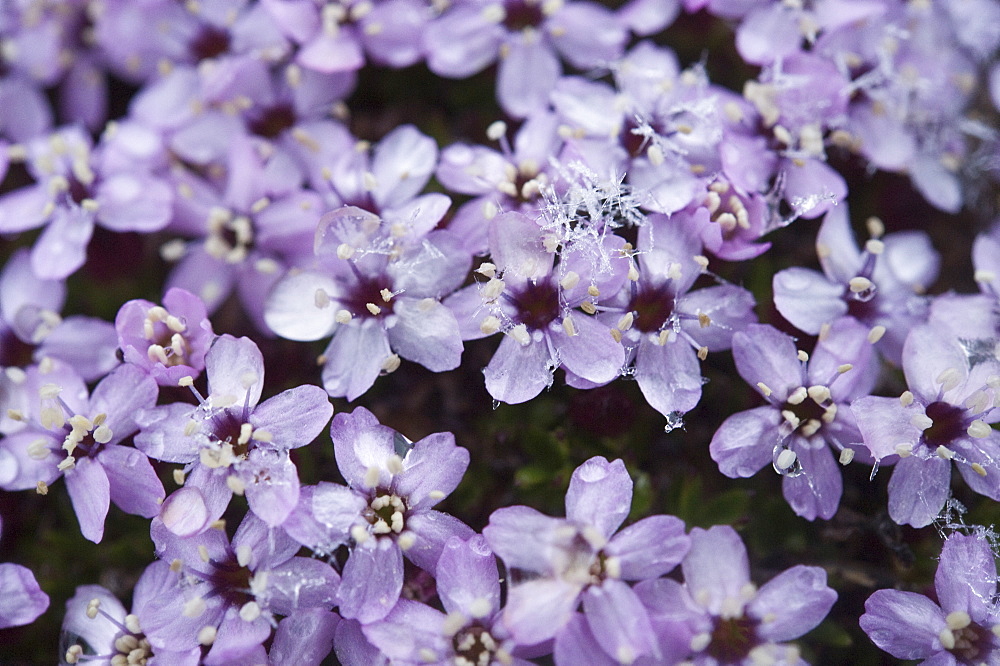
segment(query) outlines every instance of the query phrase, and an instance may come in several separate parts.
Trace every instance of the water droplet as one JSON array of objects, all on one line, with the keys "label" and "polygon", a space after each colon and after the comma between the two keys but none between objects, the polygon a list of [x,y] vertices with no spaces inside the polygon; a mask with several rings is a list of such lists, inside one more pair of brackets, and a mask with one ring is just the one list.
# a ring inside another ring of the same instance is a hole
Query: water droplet
[{"label": "water droplet", "polygon": [[679,428],[684,429],[683,414],[678,411],[672,411],[666,417],[667,421],[664,427],[664,431],[667,433]]},{"label": "water droplet", "polygon": [[793,450],[785,447],[779,444],[773,449],[772,463],[774,470],[780,475],[790,477],[796,477],[801,475],[804,471],[800,460]]}]

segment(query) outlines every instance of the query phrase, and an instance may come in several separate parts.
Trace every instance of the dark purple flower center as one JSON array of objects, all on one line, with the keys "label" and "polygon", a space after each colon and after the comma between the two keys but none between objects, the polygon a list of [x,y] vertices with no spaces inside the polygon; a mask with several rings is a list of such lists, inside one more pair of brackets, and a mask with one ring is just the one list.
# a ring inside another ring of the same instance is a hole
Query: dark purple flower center
[{"label": "dark purple flower center", "polygon": [[931,447],[946,446],[964,435],[968,426],[965,416],[965,410],[943,401],[936,401],[927,406],[925,412],[927,417],[933,421],[932,425],[923,432],[924,441]]},{"label": "dark purple flower center", "polygon": [[513,0],[504,3],[505,15],[503,23],[506,28],[511,31],[520,31],[529,27],[535,27],[541,24],[544,19],[544,15],[541,9],[540,2],[528,2],[524,0]]},{"label": "dark purple flower center", "polygon": [[[633,117],[627,117],[624,122],[618,138],[620,144],[628,153],[631,157],[635,158],[643,156],[650,143],[648,138],[642,134],[634,132],[639,126]],[[649,124],[655,132],[662,135],[667,133],[659,124],[660,123],[651,121]]]},{"label": "dark purple flower center", "polygon": [[717,618],[711,636],[711,641],[705,652],[722,663],[739,663],[748,657],[749,653],[759,642],[756,635],[756,631],[759,621],[744,616],[736,618]]},{"label": "dark purple flower center", "polygon": [[67,179],[68,181],[68,194],[70,198],[75,204],[80,205],[84,200],[92,198],[91,188],[78,180],[75,176],[69,175]]},{"label": "dark purple flower center", "polygon": [[390,298],[389,302],[384,298],[383,291],[391,286],[389,279],[383,276],[371,277],[358,275],[356,284],[351,288],[346,296],[340,300],[342,304],[352,315],[367,318],[383,319],[392,313],[393,306]]},{"label": "dark purple flower center", "polygon": [[228,32],[215,26],[204,25],[189,43],[189,52],[196,62],[216,57],[229,51],[231,40]]},{"label": "dark purple flower center", "polygon": [[549,279],[536,282],[529,282],[518,293],[511,295],[510,299],[518,311],[515,317],[517,323],[523,323],[530,330],[544,330],[549,324],[560,316],[561,312],[557,289]]},{"label": "dark purple flower center", "polygon": [[212,416],[209,420],[210,437],[221,443],[229,443],[233,448],[233,455],[238,458],[247,456],[253,441],[252,437],[248,442],[240,443],[242,425],[246,422],[242,407],[223,409]]},{"label": "dark purple flower center", "polygon": [[647,284],[641,284],[630,300],[627,310],[635,313],[634,325],[639,330],[645,333],[658,332],[672,316],[675,297],[668,283],[657,287]]},{"label": "dark purple flower center", "polygon": [[498,644],[486,628],[478,624],[474,624],[457,632],[453,638],[453,647],[455,655],[455,663],[463,663],[478,666],[486,666],[491,662]]},{"label": "dark purple flower center", "polygon": [[238,608],[255,599],[251,591],[250,582],[253,576],[251,571],[246,567],[239,564],[234,554],[230,552],[223,561],[209,560],[211,571],[202,576],[212,589],[208,596],[213,597],[217,596],[221,598],[226,606]]},{"label": "dark purple flower center", "polygon": [[815,420],[821,423],[826,410],[812,398],[807,398],[798,404],[793,404],[789,402],[785,402],[781,409],[783,411],[787,410],[794,414],[798,418],[800,422],[804,423],[810,420]]},{"label": "dark purple flower center", "polygon": [[259,136],[269,139],[277,138],[284,132],[294,126],[297,119],[294,109],[290,103],[284,102],[266,108],[255,113],[248,119],[247,124],[250,131]]}]

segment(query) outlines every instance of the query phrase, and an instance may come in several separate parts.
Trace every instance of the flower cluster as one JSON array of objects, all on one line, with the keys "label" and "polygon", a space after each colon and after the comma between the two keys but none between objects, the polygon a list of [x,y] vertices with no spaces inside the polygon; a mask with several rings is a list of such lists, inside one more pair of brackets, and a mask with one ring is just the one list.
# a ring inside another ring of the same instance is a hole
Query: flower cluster
[{"label": "flower cluster", "polygon": [[[822,648],[793,643],[832,614],[896,657],[974,663],[996,660],[994,541],[988,528],[967,528],[945,540],[933,601],[902,589],[874,592],[863,612],[851,586],[884,587],[905,567],[840,562],[804,536],[760,537],[792,526],[826,544],[865,532],[902,565],[915,564],[919,529],[935,524],[943,536],[964,501],[984,525],[1000,519],[1000,222],[983,183],[1000,179],[1000,2],[996,0],[453,0],[22,0],[0,3],[0,484],[0,510],[9,524],[0,559],[0,628],[25,633],[50,604],[66,607],[59,658],[66,663],[229,663],[460,664],[761,664],[823,659]],[[141,523],[146,559],[96,580],[45,558],[74,547],[124,554],[122,531]],[[748,550],[771,550],[763,566],[751,566]]]}]

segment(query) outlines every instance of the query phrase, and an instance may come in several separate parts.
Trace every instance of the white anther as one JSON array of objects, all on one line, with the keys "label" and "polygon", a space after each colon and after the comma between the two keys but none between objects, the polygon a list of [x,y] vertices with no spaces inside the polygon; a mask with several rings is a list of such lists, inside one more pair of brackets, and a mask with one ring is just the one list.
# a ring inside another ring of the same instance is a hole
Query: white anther
[{"label": "white anther", "polygon": [[351,258],[355,253],[355,248],[350,245],[346,243],[341,243],[337,249],[337,257],[343,260],[347,260]]},{"label": "white anther", "polygon": [[657,144],[651,144],[648,148],[646,152],[647,157],[653,166],[659,166],[663,164],[665,160],[663,151]]},{"label": "white anther", "polygon": [[508,333],[513,338],[522,346],[527,346],[531,341],[531,337],[527,330],[526,325],[522,323],[512,328]]},{"label": "white anther", "polygon": [[799,431],[802,436],[810,437],[816,433],[821,428],[822,424],[818,419],[808,419],[801,427]]},{"label": "white anther", "polygon": [[955,637],[953,633],[950,629],[946,628],[941,630],[938,636],[942,646],[947,650],[951,650],[955,648]]},{"label": "white anther", "polygon": [[946,616],[946,623],[949,629],[955,631],[963,629],[967,627],[971,624],[971,617],[966,611],[953,611]]},{"label": "white anther", "polygon": [[766,384],[762,382],[758,382],[756,385],[760,390],[765,397],[770,397],[773,392]]},{"label": "white anther", "polygon": [[491,335],[497,332],[500,328],[500,321],[497,317],[490,315],[483,319],[480,325],[480,331],[486,335]]},{"label": "white anther", "polygon": [[978,419],[971,422],[967,429],[967,432],[971,437],[980,439],[988,437],[992,433],[992,429],[988,424],[981,420]]},{"label": "white anther", "polygon": [[502,279],[501,279],[495,277],[490,279],[480,292],[483,301],[488,303],[497,299],[504,290],[506,285]]},{"label": "white anther", "polygon": [[949,367],[940,373],[935,381],[940,384],[941,384],[943,392],[947,392],[958,386],[962,379],[960,371],[953,367]]},{"label": "white anther", "polygon": [[912,415],[910,422],[913,426],[922,431],[926,430],[932,426],[933,426],[933,420],[925,414],[921,413]]},{"label": "white anther", "polygon": [[800,386],[787,397],[787,402],[792,405],[799,405],[805,400],[808,395],[807,388]]},{"label": "white anther", "polygon": [[189,618],[196,618],[202,615],[206,609],[206,603],[202,597],[194,597],[186,602],[183,607],[182,616]]},{"label": "white anther", "polygon": [[807,390],[809,397],[813,399],[817,404],[821,404],[831,398],[831,393],[829,388],[823,385],[812,385]]},{"label": "white anther", "polygon": [[366,191],[372,192],[377,189],[377,181],[373,173],[369,172],[365,172],[362,178],[363,182],[363,186]]},{"label": "white anther", "polygon": [[364,485],[368,488],[375,488],[378,484],[380,476],[380,470],[377,466],[369,466],[365,473],[363,480]]},{"label": "white anther", "polygon": [[245,494],[246,486],[240,477],[234,475],[226,476],[226,485],[232,492],[238,496],[242,496]]},{"label": "white anther", "polygon": [[577,335],[577,332],[571,316],[568,315],[562,319],[562,324],[564,331],[568,336],[573,337]]},{"label": "white anther", "polygon": [[781,413],[782,417],[791,425],[793,429],[798,428],[800,421],[799,417],[790,410],[782,410]]},{"label": "white anther", "polygon": [[970,466],[973,470],[977,474],[982,477],[984,477],[987,475],[987,471],[981,464],[977,463],[972,463]]},{"label": "white anther", "polygon": [[912,453],[912,445],[908,443],[898,443],[895,448],[895,452],[900,458],[904,458],[909,457]]},{"label": "white anther", "polygon": [[568,271],[560,281],[560,285],[562,288],[567,290],[572,289],[578,285],[581,277],[574,271]]},{"label": "white anther", "polygon": [[869,239],[865,244],[865,250],[874,255],[881,255],[884,251],[885,247],[884,243],[880,240],[874,239]]},{"label": "white anther", "polygon": [[208,625],[199,630],[197,637],[199,645],[208,646],[213,644],[217,635],[217,629],[212,626]]},{"label": "white anther", "polygon": [[855,450],[848,448],[846,448],[841,450],[839,457],[839,463],[846,466],[851,463],[855,456]]},{"label": "white anther", "polygon": [[796,454],[791,449],[785,449],[778,455],[776,462],[777,467],[782,470],[787,470],[793,466],[797,458]]},{"label": "white anther", "polygon": [[851,278],[848,283],[850,291],[854,293],[860,293],[869,290],[873,284],[869,279],[862,276],[856,276],[858,277]]},{"label": "white anther", "polygon": [[401,474],[404,470],[403,461],[399,455],[393,454],[386,459],[386,467],[390,474],[396,475]]},{"label": "white anther", "polygon": [[498,119],[489,125],[486,131],[487,138],[491,141],[498,141],[506,135],[507,131],[507,127],[506,123]]},{"label": "white anther", "polygon": [[370,302],[365,304],[366,309],[374,316],[378,316],[381,312],[381,308],[377,305]]},{"label": "white anther", "polygon": [[935,452],[939,457],[946,460],[950,460],[955,457],[955,452],[949,449],[943,445],[939,445]]},{"label": "white anther", "polygon": [[802,350],[798,350],[796,355],[798,360],[802,362],[808,362],[810,356],[806,352]]},{"label": "white anther", "polygon": [[383,361],[381,367],[381,371],[387,374],[390,374],[396,371],[401,365],[401,359],[398,354],[389,354]]},{"label": "white anther", "polygon": [[634,317],[632,312],[626,312],[619,320],[616,326],[616,328],[623,332],[629,330],[633,325],[634,321]]},{"label": "white anther", "polygon": [[347,309],[341,309],[336,312],[334,319],[336,323],[341,324],[346,324],[350,322],[353,316]]},{"label": "white anther", "polygon": [[330,305],[331,301],[326,291],[321,288],[317,288],[314,294],[314,304],[317,309],[325,309]]},{"label": "white anther", "polygon": [[853,369],[853,364],[843,364],[837,367],[837,371],[839,374],[843,374]]},{"label": "white anther", "polygon": [[489,262],[484,262],[474,271],[489,278],[495,277],[496,273],[496,265]]}]

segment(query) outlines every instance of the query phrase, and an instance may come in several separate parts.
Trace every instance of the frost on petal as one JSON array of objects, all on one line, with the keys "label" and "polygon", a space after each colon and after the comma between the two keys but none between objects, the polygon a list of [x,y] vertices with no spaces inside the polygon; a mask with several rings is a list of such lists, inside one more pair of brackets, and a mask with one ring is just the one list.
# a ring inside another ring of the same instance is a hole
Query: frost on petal
[{"label": "frost on petal", "polygon": [[489,364],[484,370],[487,390],[493,398],[511,404],[518,404],[529,400],[551,385],[553,379],[548,350],[544,341],[533,342],[523,345],[510,335],[505,335]]},{"label": "frost on petal", "polygon": [[922,433],[913,423],[913,418],[924,411],[916,402],[908,407],[902,407],[899,399],[875,396],[865,396],[851,402],[851,410],[854,415],[865,445],[876,459],[880,459],[897,454],[897,447],[902,444],[912,449],[920,439]]},{"label": "frost on petal", "polygon": [[990,543],[982,532],[966,535],[956,532],[948,537],[942,549],[940,560],[935,577],[935,590],[942,608],[947,612],[960,611],[968,612],[974,622],[984,623],[988,621],[997,585],[997,575],[995,559]]},{"label": "frost on petal", "polygon": [[902,459],[895,465],[888,486],[889,499],[888,504],[889,514],[896,523],[916,527],[924,527],[930,524],[940,513],[949,495],[950,488],[951,462],[935,455],[927,459],[911,456]]},{"label": "frost on petal", "polygon": [[901,659],[920,659],[928,657],[939,651],[938,635],[946,625],[944,612],[927,597],[911,592],[892,590],[878,590],[869,597],[865,604],[865,612],[859,620],[861,627],[879,648]]},{"label": "frost on petal", "polygon": [[565,498],[567,518],[580,524],[596,527],[605,538],[609,538],[618,528],[628,515],[631,505],[633,484],[623,461],[619,459],[611,462],[600,456],[587,460],[573,472]]},{"label": "frost on petal", "polygon": [[465,540],[474,536],[475,532],[460,520],[448,514],[434,510],[416,511],[406,519],[406,527],[415,537],[414,544],[405,551],[405,556],[416,565],[429,572],[435,571],[444,545],[452,538],[457,537]]},{"label": "frost on petal", "polygon": [[469,464],[469,453],[467,449],[456,446],[452,433],[433,433],[415,443],[404,460],[404,470],[395,476],[394,488],[398,494],[407,496],[408,509],[429,508],[451,493],[459,484]]}]

